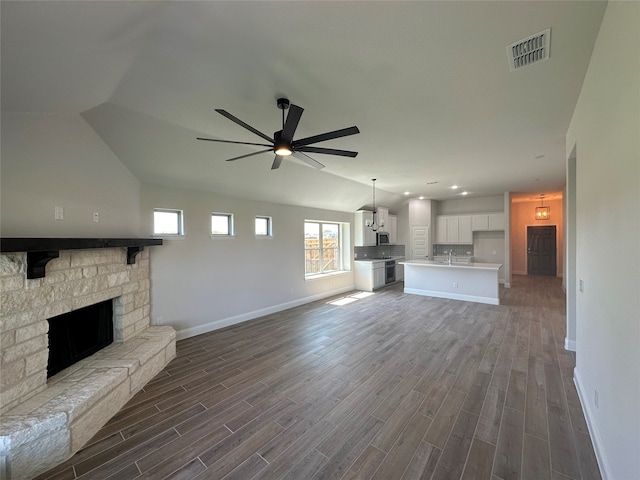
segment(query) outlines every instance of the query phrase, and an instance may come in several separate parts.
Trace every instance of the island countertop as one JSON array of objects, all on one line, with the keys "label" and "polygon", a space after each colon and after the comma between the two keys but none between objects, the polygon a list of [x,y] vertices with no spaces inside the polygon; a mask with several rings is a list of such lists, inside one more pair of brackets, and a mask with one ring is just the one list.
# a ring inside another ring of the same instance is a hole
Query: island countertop
[{"label": "island countertop", "polygon": [[467,263],[458,263],[454,262],[452,263],[430,260],[414,259],[416,260],[408,260],[397,262],[406,265],[445,268],[454,268],[458,269],[460,268],[483,269],[497,270],[502,267],[502,264],[473,262]]}]

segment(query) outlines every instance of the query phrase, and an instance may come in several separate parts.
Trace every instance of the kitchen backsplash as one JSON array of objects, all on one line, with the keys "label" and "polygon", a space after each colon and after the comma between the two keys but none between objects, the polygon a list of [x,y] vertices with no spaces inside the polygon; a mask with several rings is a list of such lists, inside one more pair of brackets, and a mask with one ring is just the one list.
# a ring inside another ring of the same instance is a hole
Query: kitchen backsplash
[{"label": "kitchen backsplash", "polygon": [[474,256],[473,245],[457,245],[437,244],[433,244],[433,256],[446,256],[452,248],[456,255],[457,256]]},{"label": "kitchen backsplash", "polygon": [[383,246],[367,246],[363,247],[355,246],[354,249],[355,258],[361,259],[362,258],[374,257],[387,256],[398,256],[405,257],[405,245],[385,245]]}]

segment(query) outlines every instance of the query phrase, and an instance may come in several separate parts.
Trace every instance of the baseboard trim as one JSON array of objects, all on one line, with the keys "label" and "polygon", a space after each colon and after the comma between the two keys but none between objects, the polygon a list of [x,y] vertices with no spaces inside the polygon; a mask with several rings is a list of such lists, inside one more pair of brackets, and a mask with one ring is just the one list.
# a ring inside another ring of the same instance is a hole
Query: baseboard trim
[{"label": "baseboard trim", "polygon": [[263,316],[279,312],[291,308],[295,307],[343,293],[353,291],[355,287],[351,286],[325,292],[315,295],[301,298],[291,301],[234,316],[195,326],[176,331],[176,340],[181,340],[244,322]]},{"label": "baseboard trim", "polygon": [[565,349],[571,351],[575,352],[576,350],[576,342],[575,340],[571,340],[567,337],[565,337]]},{"label": "baseboard trim", "polygon": [[584,390],[577,367],[574,370],[574,380],[579,399],[581,403],[584,412],[587,425],[590,434],[596,457],[600,470],[601,475],[603,480],[609,480],[614,478],[611,472],[610,466],[603,448],[603,443],[595,422],[590,402],[588,400],[589,396]]}]

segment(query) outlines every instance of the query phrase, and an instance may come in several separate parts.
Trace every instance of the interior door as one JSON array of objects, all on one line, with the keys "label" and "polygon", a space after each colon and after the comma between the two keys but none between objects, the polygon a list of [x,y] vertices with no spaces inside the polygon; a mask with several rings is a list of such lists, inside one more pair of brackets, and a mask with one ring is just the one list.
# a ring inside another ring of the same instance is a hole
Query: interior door
[{"label": "interior door", "polygon": [[411,259],[426,259],[428,255],[428,226],[424,225],[413,225],[411,228]]},{"label": "interior door", "polygon": [[527,226],[527,252],[528,256],[527,265],[527,270],[529,275],[545,275],[556,276],[556,226],[539,226],[541,227]]}]

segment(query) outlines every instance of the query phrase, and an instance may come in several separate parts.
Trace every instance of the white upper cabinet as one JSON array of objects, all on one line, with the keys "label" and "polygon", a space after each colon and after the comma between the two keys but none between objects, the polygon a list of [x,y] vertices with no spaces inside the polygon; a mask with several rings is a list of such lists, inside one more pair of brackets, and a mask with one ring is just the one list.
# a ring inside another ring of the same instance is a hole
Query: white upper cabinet
[{"label": "white upper cabinet", "polygon": [[386,207],[382,207],[378,206],[376,209],[376,222],[380,225],[384,226],[379,230],[384,232],[388,232],[388,225],[389,209]]},{"label": "white upper cabinet", "polygon": [[473,244],[473,239],[471,223],[471,216],[458,216],[458,243],[465,244]]},{"label": "white upper cabinet", "polygon": [[441,215],[436,217],[436,226],[435,243],[442,244],[473,244],[472,227],[472,221],[471,216],[457,216]]},{"label": "white upper cabinet", "polygon": [[397,244],[397,216],[389,214],[387,222],[383,230],[386,230],[389,234],[390,244]]},{"label": "white upper cabinet", "polygon": [[372,229],[367,226],[367,222],[371,222],[373,217],[372,211],[355,211],[355,239],[354,246],[376,246],[376,234]]},{"label": "white upper cabinet", "polygon": [[472,231],[501,231],[505,230],[505,218],[504,213],[494,213],[490,214],[472,215]]}]

